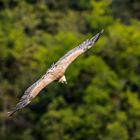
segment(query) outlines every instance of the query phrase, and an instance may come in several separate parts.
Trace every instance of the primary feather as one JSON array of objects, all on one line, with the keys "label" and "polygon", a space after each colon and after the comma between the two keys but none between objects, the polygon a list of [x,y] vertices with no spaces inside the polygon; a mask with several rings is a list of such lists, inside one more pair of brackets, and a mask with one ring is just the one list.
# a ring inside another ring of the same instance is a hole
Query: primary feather
[{"label": "primary feather", "polygon": [[[32,99],[36,97],[37,95],[45,86],[53,81],[53,77],[52,79],[48,77],[50,76],[47,75],[42,77],[41,78],[28,88],[25,92],[21,98],[19,102],[16,106],[11,112],[8,112],[8,116],[10,116],[16,112],[17,111],[23,108],[29,104],[32,100]],[[46,79],[47,77],[47,81]]]}]

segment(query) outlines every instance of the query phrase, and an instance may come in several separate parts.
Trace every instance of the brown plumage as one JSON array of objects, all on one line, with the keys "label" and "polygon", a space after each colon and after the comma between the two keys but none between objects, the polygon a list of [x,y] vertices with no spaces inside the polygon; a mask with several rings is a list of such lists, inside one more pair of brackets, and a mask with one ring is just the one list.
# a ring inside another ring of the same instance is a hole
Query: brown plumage
[{"label": "brown plumage", "polygon": [[32,99],[36,97],[41,90],[49,84],[54,81],[57,81],[62,83],[66,83],[66,79],[64,75],[65,72],[69,65],[81,54],[85,52],[93,46],[99,38],[102,33],[103,33],[103,29],[102,31],[98,33],[93,37],[92,38],[87,40],[78,46],[68,52],[53,65],[47,71],[43,76],[26,90],[24,94],[21,98],[19,102],[16,106],[12,111],[8,113],[8,116],[10,116],[16,112],[17,111],[23,108],[29,104],[32,100]]}]

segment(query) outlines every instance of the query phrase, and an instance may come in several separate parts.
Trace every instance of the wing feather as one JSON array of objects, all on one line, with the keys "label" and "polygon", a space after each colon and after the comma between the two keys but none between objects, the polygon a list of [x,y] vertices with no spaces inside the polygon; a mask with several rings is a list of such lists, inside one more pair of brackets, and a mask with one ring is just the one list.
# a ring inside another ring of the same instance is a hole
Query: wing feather
[{"label": "wing feather", "polygon": [[86,51],[92,47],[97,41],[103,32],[103,29],[102,31],[98,33],[90,39],[89,39],[85,41],[81,44],[68,52],[62,57],[61,57],[57,63],[58,65],[62,65],[65,70],[67,69],[67,68],[78,56]]},{"label": "wing feather", "polygon": [[11,116],[12,115],[19,110],[25,107],[31,102],[33,98],[35,98],[42,89],[47,85],[53,81],[55,80],[53,79],[49,76],[49,74],[48,74],[46,75],[45,75],[42,77],[27,89],[21,98],[19,102],[16,106],[11,112],[8,112],[8,116]]}]

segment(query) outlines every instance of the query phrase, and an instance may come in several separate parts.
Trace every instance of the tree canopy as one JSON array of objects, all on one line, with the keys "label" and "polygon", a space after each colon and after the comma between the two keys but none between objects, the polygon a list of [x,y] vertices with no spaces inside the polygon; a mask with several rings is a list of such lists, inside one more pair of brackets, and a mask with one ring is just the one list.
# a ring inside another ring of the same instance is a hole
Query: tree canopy
[{"label": "tree canopy", "polygon": [[[140,86],[140,34],[139,30],[140,26],[140,2],[137,0],[129,1],[131,0],[98,0],[58,0],[1,0],[0,3],[0,125],[0,139],[3,140],[67,140],[140,140]],[[77,59],[69,68],[66,73],[68,85],[54,83],[45,88],[35,100],[27,107],[11,118],[6,118],[5,115],[17,102],[28,86],[35,82],[50,66],[69,50],[75,47],[85,40],[96,34],[101,28],[105,30],[104,34],[92,49]]]}]

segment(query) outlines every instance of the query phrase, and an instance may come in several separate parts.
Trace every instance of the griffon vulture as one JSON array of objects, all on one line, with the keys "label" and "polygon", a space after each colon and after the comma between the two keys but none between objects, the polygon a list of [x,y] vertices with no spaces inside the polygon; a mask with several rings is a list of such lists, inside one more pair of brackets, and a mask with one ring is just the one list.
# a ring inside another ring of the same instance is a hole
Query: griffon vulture
[{"label": "griffon vulture", "polygon": [[89,39],[85,41],[81,44],[73,49],[69,51],[54,64],[51,66],[41,78],[28,88],[27,89],[24,94],[21,98],[19,102],[14,109],[10,112],[8,112],[8,116],[10,116],[16,112],[17,111],[23,108],[29,104],[32,100],[34,98],[38,95],[41,90],[49,84],[53,82],[53,81],[57,81],[61,83],[67,84],[66,78],[65,76],[65,72],[69,65],[81,54],[85,52],[93,46],[99,38],[100,36],[103,32],[103,30],[102,30],[90,39]]}]

